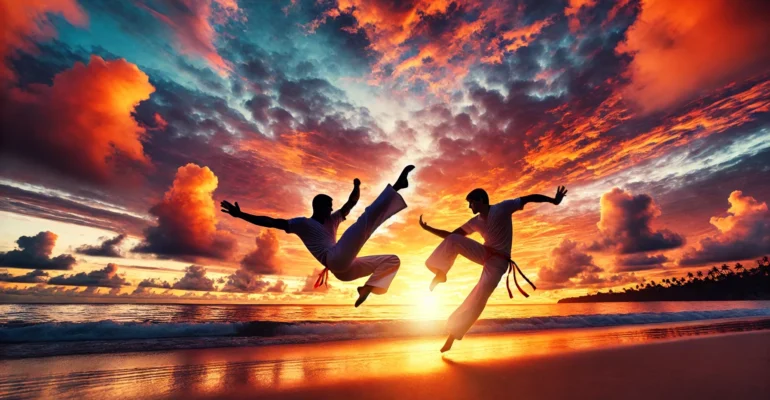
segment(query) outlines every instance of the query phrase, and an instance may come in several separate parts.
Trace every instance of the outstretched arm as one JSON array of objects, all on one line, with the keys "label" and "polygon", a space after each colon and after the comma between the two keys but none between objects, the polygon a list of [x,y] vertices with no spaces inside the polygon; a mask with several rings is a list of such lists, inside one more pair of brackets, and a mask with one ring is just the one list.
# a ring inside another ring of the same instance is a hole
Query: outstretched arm
[{"label": "outstretched arm", "polygon": [[358,178],[354,178],[354,187],[349,197],[348,201],[344,204],[340,210],[343,216],[346,217],[350,212],[355,205],[356,205],[360,195],[360,191],[359,187],[361,182]]},{"label": "outstretched arm", "polygon": [[541,203],[545,202],[554,204],[555,205],[559,205],[568,192],[564,186],[560,186],[557,188],[557,192],[554,198],[549,197],[544,195],[538,194],[529,195],[521,197],[522,205],[521,203],[522,208],[528,203]]},{"label": "outstretched arm", "polygon": [[463,230],[462,228],[458,228],[451,232],[431,227],[425,222],[423,220],[421,214],[419,222],[421,227],[425,230],[433,234],[442,238],[445,238],[451,234],[459,234],[466,237],[468,233]]},{"label": "outstretched arm", "polygon": [[237,201],[234,205],[225,200],[220,203],[222,209],[221,211],[234,217],[239,218],[256,225],[271,228],[280,229],[286,231],[288,230],[288,221],[281,219],[277,219],[269,217],[252,215],[241,211]]}]

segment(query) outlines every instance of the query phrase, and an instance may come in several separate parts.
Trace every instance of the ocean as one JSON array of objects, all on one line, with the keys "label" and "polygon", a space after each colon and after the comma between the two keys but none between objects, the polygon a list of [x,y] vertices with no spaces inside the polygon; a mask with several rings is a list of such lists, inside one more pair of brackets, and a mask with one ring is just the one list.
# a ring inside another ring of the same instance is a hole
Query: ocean
[{"label": "ocean", "polygon": [[[454,307],[423,307],[411,305],[366,305],[358,309],[348,305],[191,305],[169,304],[5,304],[0,306],[0,359],[107,353],[312,343],[343,340],[443,336],[444,322]],[[770,301],[729,301],[725,302],[670,302],[504,305],[489,305],[469,333],[531,332],[560,329],[576,329],[747,318],[770,319]]]}]

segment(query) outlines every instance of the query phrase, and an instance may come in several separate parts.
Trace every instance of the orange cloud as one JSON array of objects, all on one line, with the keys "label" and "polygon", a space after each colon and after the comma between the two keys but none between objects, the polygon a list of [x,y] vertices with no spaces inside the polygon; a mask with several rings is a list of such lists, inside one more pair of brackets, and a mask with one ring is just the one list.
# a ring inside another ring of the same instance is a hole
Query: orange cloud
[{"label": "orange cloud", "polygon": [[770,4],[762,1],[702,0],[683,0],[679,1],[647,0],[642,3],[641,14],[628,31],[627,40],[618,46],[617,52],[633,54],[634,58],[630,66],[631,82],[626,92],[627,96],[647,111],[661,110],[708,90],[768,70],[770,62],[770,26],[767,22],[767,17],[770,13]]},{"label": "orange cloud", "polygon": [[48,18],[48,14],[59,14],[72,24],[82,26],[86,24],[88,19],[86,14],[78,5],[76,0],[0,0],[0,63],[0,83],[15,80],[15,75],[4,63],[5,59],[17,50],[31,51],[35,49],[34,41],[54,37],[56,33]]},{"label": "orange cloud", "polygon": [[373,141],[367,134],[355,134],[355,129],[334,128],[323,131],[294,131],[284,134],[277,140],[262,138],[243,140],[238,143],[238,150],[252,153],[258,160],[281,167],[284,171],[326,183],[352,181],[355,177],[367,181],[373,181],[379,178],[382,171],[382,165],[391,164],[399,154],[398,150],[389,143]]},{"label": "orange cloud", "polygon": [[603,272],[603,269],[597,266],[594,261],[592,256],[580,250],[578,244],[568,239],[564,239],[558,246],[552,249],[551,256],[553,267],[541,267],[538,273],[538,285],[545,290],[556,289],[592,282],[598,279],[597,273]]},{"label": "orange cloud", "polygon": [[719,229],[720,233],[712,237],[708,237],[701,240],[699,249],[689,249],[680,261],[680,265],[697,265],[712,262],[724,262],[748,259],[770,254],[770,215],[766,202],[760,202],[751,196],[744,195],[742,191],[733,191],[728,198],[731,207],[727,210],[728,215],[723,217],[715,216],[710,219],[710,223]]},{"label": "orange cloud", "polygon": [[[731,128],[753,121],[760,115],[770,111],[770,81],[762,81],[732,95],[724,97],[705,106],[694,105],[693,109],[680,115],[670,117],[653,129],[630,138],[613,146],[613,151],[609,153],[600,161],[594,159],[586,161],[583,166],[597,176],[605,176],[659,155],[697,140],[726,131]],[[728,88],[720,93],[727,93]]]},{"label": "orange cloud", "polygon": [[14,88],[7,94],[6,103],[0,110],[0,118],[7,129],[3,130],[4,147],[1,151],[92,182],[103,183],[111,182],[117,173],[128,163],[144,166],[150,166],[150,159],[145,155],[142,142],[146,131],[131,117],[136,107],[142,101],[148,99],[154,88],[149,82],[148,76],[132,64],[124,60],[106,61],[99,57],[92,56],[88,65],[78,62],[70,69],[55,75],[52,86],[35,84],[23,89]]},{"label": "orange cloud", "polygon": [[[348,31],[354,33],[363,29],[370,42],[370,49],[378,53],[379,59],[372,67],[372,72],[369,82],[373,84],[397,80],[410,85],[420,84],[425,86],[429,92],[440,96],[460,82],[467,74],[472,65],[480,62],[491,63],[500,63],[504,54],[526,46],[547,26],[551,24],[551,19],[540,20],[526,26],[520,26],[493,36],[482,34],[485,30],[508,26],[512,17],[520,14],[524,9],[509,4],[499,3],[484,5],[469,1],[441,1],[419,0],[409,4],[395,4],[385,1],[340,0],[338,5],[306,26],[311,32],[329,18],[336,18],[343,14],[352,15],[358,24]],[[447,26],[442,32],[431,32],[429,25],[431,19],[446,20]]]},{"label": "orange cloud", "polygon": [[748,233],[747,227],[743,222],[749,220],[754,220],[763,216],[768,212],[768,205],[764,202],[760,203],[751,196],[746,196],[740,191],[733,191],[730,195],[728,200],[731,206],[727,211],[729,215],[725,217],[712,217],[709,222],[715,226],[723,233],[733,232],[734,233],[744,234]]},{"label": "orange cloud", "polygon": [[578,17],[578,14],[581,8],[591,8],[595,6],[598,0],[569,0],[569,4],[565,9],[565,14],[568,18],[568,22],[570,31],[574,33],[580,29],[580,21]]},{"label": "orange cloud", "polygon": [[[154,16],[167,25],[175,33],[179,46],[179,50],[183,53],[202,57],[217,71],[222,75],[228,75],[232,68],[221,56],[214,45],[217,35],[212,22],[219,24],[225,23],[229,18],[233,18],[238,10],[237,0],[165,0],[160,8],[144,4],[139,4]],[[211,7],[214,3],[218,7]]]},{"label": "orange cloud", "polygon": [[179,168],[171,188],[166,192],[163,200],[149,210],[158,218],[158,225],[147,229],[144,241],[134,248],[136,252],[157,254],[162,257],[178,257],[184,259],[203,257],[219,259],[230,259],[235,248],[235,240],[231,234],[217,229],[215,216],[217,211],[212,195],[218,184],[218,179],[208,167],[202,167],[191,163]]},{"label": "orange cloud", "polygon": [[645,194],[634,195],[618,188],[614,188],[601,196],[601,218],[597,225],[603,236],[602,242],[593,244],[594,249],[609,248],[621,254],[627,254],[676,248],[682,245],[685,241],[684,237],[667,229],[654,230],[651,225],[654,220],[661,215],[660,209],[650,196]]},{"label": "orange cloud", "polygon": [[491,54],[480,59],[485,63],[501,63],[506,52],[514,52],[520,48],[528,46],[542,30],[553,22],[553,19],[548,18],[546,19],[537,21],[529,25],[503,32],[494,39],[487,47],[487,51]]}]

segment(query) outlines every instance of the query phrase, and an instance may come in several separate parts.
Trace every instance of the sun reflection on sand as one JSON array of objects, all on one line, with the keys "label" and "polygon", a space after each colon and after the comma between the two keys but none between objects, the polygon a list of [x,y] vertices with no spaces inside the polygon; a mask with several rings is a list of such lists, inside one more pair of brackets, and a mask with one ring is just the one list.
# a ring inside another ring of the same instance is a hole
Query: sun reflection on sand
[{"label": "sun reflection on sand", "polygon": [[[715,324],[702,323],[648,325],[641,327],[624,327],[485,335],[469,335],[449,352],[442,355],[437,351],[443,341],[442,336],[416,339],[372,339],[295,345],[172,351],[156,353],[101,354],[92,356],[76,356],[0,361],[0,392],[0,396],[11,393],[20,398],[142,398],[172,396],[179,398],[221,395],[230,391],[245,393],[258,393],[326,387],[330,385],[355,385],[368,380],[451,374],[460,370],[487,368],[495,363],[515,361],[516,365],[526,365],[541,357],[613,346],[637,344],[659,339],[769,328],[770,319],[727,321]],[[13,382],[24,382],[22,387]]]}]

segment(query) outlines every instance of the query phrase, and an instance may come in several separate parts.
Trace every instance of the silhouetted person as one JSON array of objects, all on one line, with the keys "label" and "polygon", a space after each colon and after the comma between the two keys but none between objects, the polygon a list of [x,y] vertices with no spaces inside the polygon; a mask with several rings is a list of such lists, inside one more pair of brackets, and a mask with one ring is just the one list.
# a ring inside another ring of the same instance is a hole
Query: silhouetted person
[{"label": "silhouetted person", "polygon": [[380,255],[357,257],[363,246],[376,229],[387,219],[407,207],[403,198],[396,192],[408,186],[407,174],[415,167],[409,164],[402,172],[393,185],[387,185],[385,189],[353,224],[336,240],[338,227],[358,201],[360,180],[354,179],[354,188],[347,202],[337,212],[332,212],[332,198],[324,194],[316,195],[312,202],[313,214],[310,218],[300,217],[287,220],[247,214],[241,211],[237,202],[233,205],[227,201],[221,201],[222,211],[236,217],[260,226],[279,229],[295,234],[300,238],[310,252],[325,268],[319,276],[315,288],[326,282],[329,271],[342,281],[351,281],[362,277],[371,275],[364,286],[358,287],[359,296],[355,304],[356,308],[363,303],[370,293],[385,294],[400,265],[400,259],[395,255]]},{"label": "silhouetted person", "polygon": [[[562,186],[557,189],[555,198],[537,194],[525,196],[490,205],[488,194],[482,189],[475,189],[468,194],[466,198],[473,213],[478,214],[460,227],[450,232],[431,227],[420,218],[420,224],[422,228],[444,239],[427,260],[425,265],[436,274],[430,285],[431,292],[438,283],[446,282],[448,270],[449,272],[458,254],[484,267],[479,282],[466,299],[450,317],[447,323],[448,338],[440,352],[448,351],[456,339],[460,340],[481,314],[490,296],[508,269],[513,235],[511,217],[512,213],[520,210],[528,203],[539,203],[546,202],[559,205],[568,191]],[[484,245],[464,236],[477,232],[484,238]]]}]

